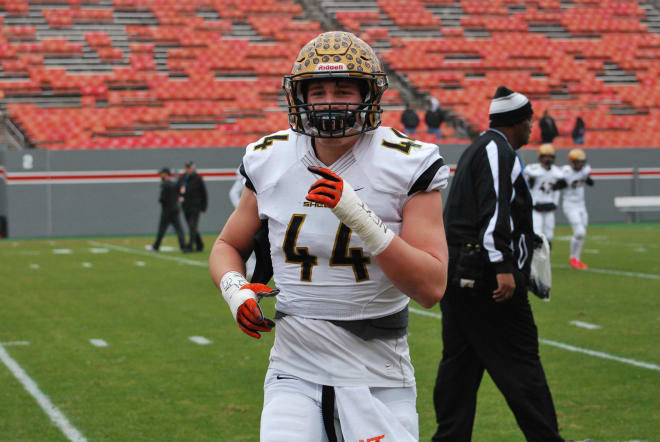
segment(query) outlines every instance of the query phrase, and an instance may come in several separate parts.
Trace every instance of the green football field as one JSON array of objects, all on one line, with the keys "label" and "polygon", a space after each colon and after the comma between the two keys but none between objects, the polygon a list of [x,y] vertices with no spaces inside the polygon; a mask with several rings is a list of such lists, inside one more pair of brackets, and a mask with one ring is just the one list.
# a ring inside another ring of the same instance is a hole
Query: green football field
[{"label": "green football field", "polygon": [[[21,441],[258,441],[263,379],[272,338],[270,334],[258,341],[243,334],[233,322],[229,310],[208,276],[207,253],[185,254],[175,251],[155,253],[145,250],[152,237],[0,241],[0,440]],[[591,225],[582,258],[591,268],[582,272],[568,268],[569,228],[558,227],[554,244],[552,301],[546,302],[530,297],[539,331],[541,356],[555,402],[562,434],[569,439],[592,438],[597,441],[660,441],[660,224]],[[417,378],[421,440],[428,441],[434,430],[432,389],[442,348],[439,306],[427,311],[412,303],[409,339]],[[524,440],[503,398],[486,375],[480,390],[473,441],[520,441]],[[273,300],[265,300],[266,312],[273,313]],[[206,236],[207,251],[215,238]],[[171,236],[163,244],[175,246]]]}]

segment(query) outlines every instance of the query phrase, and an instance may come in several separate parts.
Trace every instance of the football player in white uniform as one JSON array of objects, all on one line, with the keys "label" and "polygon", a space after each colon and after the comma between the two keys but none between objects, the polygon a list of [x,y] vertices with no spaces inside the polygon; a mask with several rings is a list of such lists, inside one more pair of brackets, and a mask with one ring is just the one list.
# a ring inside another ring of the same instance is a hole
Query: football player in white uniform
[{"label": "football player in white uniform", "polygon": [[585,239],[588,222],[588,215],[585,204],[584,185],[593,186],[594,182],[590,176],[591,168],[586,162],[586,153],[581,149],[572,149],[568,155],[569,165],[563,166],[562,171],[563,176],[566,183],[566,187],[563,191],[563,197],[562,206],[564,213],[572,228],[573,234],[570,244],[570,252],[569,263],[573,269],[585,269],[589,267],[579,259]]},{"label": "football player in white uniform", "polygon": [[253,338],[272,329],[274,322],[264,317],[257,301],[271,291],[267,286],[245,280],[243,259],[248,256],[263,220],[267,221],[270,256],[277,290],[275,340],[264,385],[264,403],[260,431],[261,441],[417,441],[419,437],[414,373],[406,337],[407,306],[411,298],[428,309],[442,298],[446,285],[448,255],[442,217],[442,199],[439,190],[447,185],[449,170],[434,144],[421,143],[392,128],[380,127],[380,100],[388,82],[373,48],[348,32],[327,32],[306,43],[296,58],[290,75],[284,77],[283,86],[288,99],[290,128],[262,138],[247,147],[241,168],[247,188],[216,241],[210,257],[210,272],[240,328]]},{"label": "football player in white uniform", "polygon": [[536,234],[544,234],[550,244],[551,244],[554,234],[555,220],[555,211],[559,202],[560,190],[562,183],[562,174],[560,168],[554,165],[555,157],[555,150],[552,145],[548,143],[543,143],[538,150],[538,156],[539,162],[527,166],[524,170],[524,174],[530,187],[533,200],[533,226]]}]

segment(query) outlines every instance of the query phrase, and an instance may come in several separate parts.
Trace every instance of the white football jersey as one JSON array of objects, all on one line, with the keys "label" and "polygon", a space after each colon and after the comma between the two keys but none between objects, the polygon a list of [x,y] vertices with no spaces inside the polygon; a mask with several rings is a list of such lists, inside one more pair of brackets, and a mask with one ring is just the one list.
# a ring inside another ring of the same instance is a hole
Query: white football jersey
[{"label": "white football jersey", "polygon": [[524,173],[527,180],[533,177],[534,183],[530,188],[534,204],[543,203],[551,203],[558,204],[559,200],[559,190],[553,190],[553,186],[564,176],[558,166],[552,165],[550,169],[546,169],[539,163],[535,163],[529,165],[524,168]]},{"label": "white football jersey", "polygon": [[[309,137],[286,129],[263,138],[248,146],[243,161],[245,172],[255,191],[260,218],[268,219],[269,235],[275,283],[280,290],[276,305],[277,311],[308,318],[342,320],[353,320],[382,317],[400,311],[407,305],[409,298],[397,290],[363,247],[363,243],[326,206],[305,200],[310,186],[320,178],[306,169],[313,165],[327,167],[317,159]],[[449,170],[440,156],[436,145],[416,141],[391,128],[383,127],[360,136],[356,145],[329,167],[351,185],[357,194],[396,234],[400,232],[404,205],[415,192],[437,190],[446,187]]]},{"label": "white football jersey", "polygon": [[584,205],[585,202],[584,193],[585,180],[589,177],[591,170],[590,165],[585,164],[581,170],[576,171],[569,165],[563,166],[561,170],[564,178],[567,182],[567,186],[563,191],[563,205]]},{"label": "white football jersey", "polygon": [[[287,130],[266,137],[248,146],[243,161],[248,187],[252,186],[257,198],[259,217],[268,221],[275,284],[281,290],[277,296],[276,309],[289,315],[277,321],[274,344],[270,356],[270,367],[321,385],[344,386],[403,387],[415,385],[414,372],[410,359],[407,337],[366,341],[324,319],[351,320],[382,317],[403,310],[410,299],[394,287],[372,257],[363,248],[363,242],[336,218],[328,207],[305,200],[309,188],[319,177],[306,170],[309,165],[323,166],[314,153],[310,137]],[[449,170],[440,156],[436,145],[418,142],[391,128],[382,127],[360,136],[355,146],[329,167],[351,185],[362,200],[398,235],[401,229],[403,206],[417,192],[446,188]]]}]

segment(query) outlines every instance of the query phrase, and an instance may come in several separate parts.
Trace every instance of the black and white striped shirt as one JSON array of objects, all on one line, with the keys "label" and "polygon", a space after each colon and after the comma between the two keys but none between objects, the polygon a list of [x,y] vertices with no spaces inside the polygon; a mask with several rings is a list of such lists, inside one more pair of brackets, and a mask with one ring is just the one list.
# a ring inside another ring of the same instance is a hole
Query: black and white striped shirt
[{"label": "black and white striped shirt", "polygon": [[533,239],[532,214],[532,199],[526,182],[523,175],[523,164],[503,133],[494,129],[490,129],[480,135],[465,151],[459,160],[444,211],[444,218],[447,240],[450,247],[458,247],[468,244],[480,244],[485,251],[496,273],[511,273],[515,267],[528,275],[531,259]]}]

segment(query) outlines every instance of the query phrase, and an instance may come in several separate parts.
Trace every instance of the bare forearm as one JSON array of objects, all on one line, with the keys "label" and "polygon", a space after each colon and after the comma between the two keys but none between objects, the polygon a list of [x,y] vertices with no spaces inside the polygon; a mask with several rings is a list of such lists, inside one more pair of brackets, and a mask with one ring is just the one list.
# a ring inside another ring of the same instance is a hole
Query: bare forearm
[{"label": "bare forearm", "polygon": [[217,288],[219,286],[222,276],[229,271],[237,271],[245,275],[245,267],[244,262],[237,250],[222,239],[218,237],[215,242],[209,257],[209,269],[211,277]]},{"label": "bare forearm", "polygon": [[376,256],[375,260],[393,284],[401,291],[424,307],[429,308],[439,302],[444,294],[447,282],[447,256],[443,253],[439,256],[434,256],[427,252],[413,247],[397,236],[384,252]]}]

